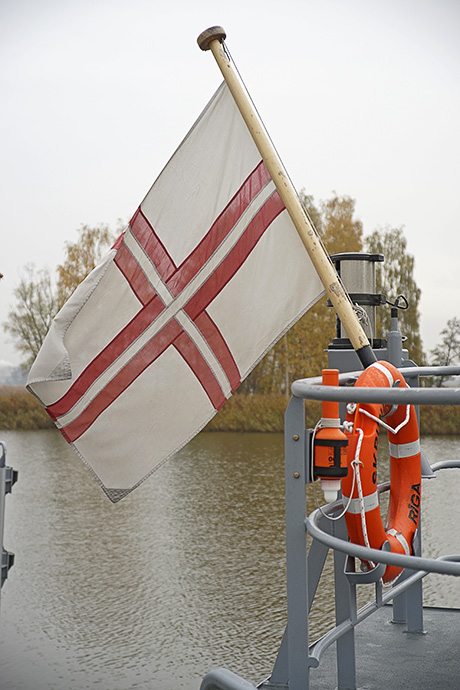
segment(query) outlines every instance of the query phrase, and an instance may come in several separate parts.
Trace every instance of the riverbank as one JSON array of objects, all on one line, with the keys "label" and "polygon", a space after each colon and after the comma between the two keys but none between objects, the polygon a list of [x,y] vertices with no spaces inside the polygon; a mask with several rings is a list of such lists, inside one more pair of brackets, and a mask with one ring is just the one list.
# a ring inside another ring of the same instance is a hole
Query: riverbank
[{"label": "riverbank", "polygon": [[[229,399],[222,410],[207,424],[206,431],[243,432],[269,432],[276,433],[283,432],[283,419],[288,399],[282,395],[236,395]],[[0,386],[0,430],[32,430],[54,428],[54,424],[36,398],[23,387],[11,386]],[[425,435],[451,435],[458,434],[460,430],[460,407],[423,406],[420,413],[421,433]],[[320,416],[320,403],[311,400],[306,406],[306,427],[314,427]]]}]

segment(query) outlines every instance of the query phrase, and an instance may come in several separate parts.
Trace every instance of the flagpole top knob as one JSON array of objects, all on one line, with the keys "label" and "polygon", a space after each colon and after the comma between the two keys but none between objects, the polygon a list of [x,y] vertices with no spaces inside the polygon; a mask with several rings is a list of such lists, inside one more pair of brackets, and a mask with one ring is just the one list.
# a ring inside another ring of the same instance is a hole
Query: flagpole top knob
[{"label": "flagpole top knob", "polygon": [[210,49],[210,44],[213,40],[217,40],[221,41],[225,40],[226,36],[224,29],[220,26],[215,26],[209,28],[200,34],[197,39],[197,43],[202,50],[205,51]]}]

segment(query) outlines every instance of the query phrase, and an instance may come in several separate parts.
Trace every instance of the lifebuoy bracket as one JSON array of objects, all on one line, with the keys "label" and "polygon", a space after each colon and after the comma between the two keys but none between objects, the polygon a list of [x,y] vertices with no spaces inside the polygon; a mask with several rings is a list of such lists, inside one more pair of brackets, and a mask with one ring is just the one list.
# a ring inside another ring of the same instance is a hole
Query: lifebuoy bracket
[{"label": "lifebuoy bracket", "polygon": [[[372,569],[357,572],[355,569],[355,558],[349,555],[348,555],[345,562],[344,569],[344,573],[351,584],[365,584],[378,582],[383,576],[387,566],[383,563],[377,563]],[[387,552],[391,552],[391,546],[387,540],[382,545],[381,550]]]}]

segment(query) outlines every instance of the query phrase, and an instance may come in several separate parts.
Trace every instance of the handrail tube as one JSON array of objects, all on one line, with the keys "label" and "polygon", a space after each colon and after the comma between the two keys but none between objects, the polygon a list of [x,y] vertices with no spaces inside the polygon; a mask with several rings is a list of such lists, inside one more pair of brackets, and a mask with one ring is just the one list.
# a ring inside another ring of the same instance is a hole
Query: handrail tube
[{"label": "handrail tube", "polygon": [[422,388],[418,387],[408,388],[349,387],[329,386],[322,388],[317,384],[307,383],[307,380],[296,380],[291,387],[292,393],[295,397],[316,400],[321,400],[343,402],[422,405],[426,404],[435,405],[460,405],[460,388]]},{"label": "handrail tube", "polygon": [[[356,402],[394,404],[414,404],[453,405],[460,404],[460,388],[425,388],[419,387],[403,388],[358,388],[345,385],[359,378],[362,370],[339,374],[339,386],[322,386],[322,377],[313,377],[294,381],[291,387],[292,394],[297,397],[318,400],[325,400],[343,402]],[[399,369],[406,379],[420,376],[444,375],[449,376],[460,375],[460,367],[408,367]]]},{"label": "handrail tube", "polygon": [[[409,556],[366,547],[343,540],[326,533],[318,526],[325,513],[333,513],[340,505],[339,501],[323,508],[314,510],[305,520],[305,526],[311,536],[330,548],[339,550],[344,553],[364,560],[387,564],[409,569],[456,576],[460,576],[460,562],[455,562],[455,557],[431,559],[411,555]],[[460,468],[460,461],[453,460],[439,461],[432,466],[433,470]],[[389,488],[389,481],[378,487],[379,494]],[[460,557],[456,560],[460,561]]]},{"label": "handrail tube", "polygon": [[[321,657],[328,647],[335,642],[344,634],[360,623],[394,598],[401,594],[416,582],[429,574],[427,571],[417,571],[404,580],[398,583],[382,595],[382,603],[378,605],[375,601],[367,602],[357,613],[356,621],[349,619],[329,631],[310,647],[310,656],[319,663]],[[446,555],[438,558],[437,561],[452,561],[460,563],[460,555]]]},{"label": "handrail tube", "polygon": [[[460,366],[415,366],[411,367],[395,367],[403,373],[405,378],[411,378],[431,376],[460,376]],[[363,373],[363,369],[339,373],[339,383],[340,385],[356,379]],[[311,377],[296,380],[306,382],[313,385],[322,385],[322,375]]]},{"label": "handrail tube", "polygon": [[[312,656],[319,661],[327,648],[331,646],[339,637],[358,625],[364,620],[370,616],[387,603],[404,592],[415,583],[428,575],[427,571],[419,570],[395,585],[389,590],[382,595],[382,603],[378,604],[374,601],[370,601],[357,611],[356,620],[352,621],[351,618],[343,622],[328,632],[311,646]],[[452,557],[458,560],[459,556]]]},{"label": "handrail tube", "polygon": [[225,668],[216,668],[207,673],[200,686],[200,690],[257,690],[256,686]]},{"label": "handrail tube", "polygon": [[321,512],[317,508],[305,521],[306,529],[311,536],[330,548],[337,550],[354,557],[367,561],[372,561],[409,569],[425,571],[433,573],[460,576],[460,563],[448,562],[442,562],[438,559],[431,559],[415,556],[408,556],[391,552],[386,552],[373,548],[366,547],[342,540],[327,534],[317,527],[317,522],[321,516]]},{"label": "handrail tube", "polygon": [[356,620],[347,619],[324,635],[315,643],[310,647],[310,656],[319,662],[326,649],[344,634],[356,626],[394,598],[402,593],[417,581],[429,574],[425,571],[418,571],[392,588],[392,589],[382,595],[382,603],[378,605],[375,601],[368,602],[362,608],[358,610]]},{"label": "handrail tube", "polygon": [[454,460],[443,460],[445,461],[440,461],[431,465],[431,469],[435,472],[439,470],[440,469],[460,469],[460,461]]}]

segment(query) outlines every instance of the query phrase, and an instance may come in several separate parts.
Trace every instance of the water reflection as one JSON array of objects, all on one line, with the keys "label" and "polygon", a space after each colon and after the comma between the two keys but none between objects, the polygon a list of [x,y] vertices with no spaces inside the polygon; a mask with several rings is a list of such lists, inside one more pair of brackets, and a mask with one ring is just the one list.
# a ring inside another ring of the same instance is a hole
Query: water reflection
[{"label": "water reflection", "polygon": [[[460,490],[460,470],[443,470],[438,472],[435,479],[425,480],[423,484],[422,507],[422,535],[424,552],[434,558],[445,554],[460,554],[460,507],[458,498]],[[424,600],[428,605],[451,606],[460,608],[460,578],[437,575],[433,575],[424,579]],[[423,440],[422,446],[430,464],[444,460],[460,460],[460,440],[449,437],[431,437]]]},{"label": "water reflection", "polygon": [[[254,434],[201,434],[145,484],[116,506],[108,501],[87,470],[54,430],[37,432],[2,432],[8,450],[7,463],[20,471],[20,478],[7,502],[5,547],[16,554],[16,563],[2,592],[0,669],[2,690],[50,690],[95,688],[172,690],[199,687],[201,678],[212,666],[223,665],[255,682],[270,673],[285,624],[284,460],[282,435]],[[456,530],[442,527],[447,511],[451,526],[458,524],[460,473],[450,471],[428,483],[424,496],[424,540],[428,553],[460,552]],[[333,616],[333,602],[330,593],[331,567],[329,563],[323,579],[326,586],[312,613],[313,637],[322,632]],[[458,579],[439,577],[440,583],[424,585],[428,603],[458,605]],[[450,439],[424,447],[430,461],[459,453],[460,444]],[[309,489],[309,504],[313,510],[314,502]]]},{"label": "water reflection", "polygon": [[212,667],[223,663],[256,679],[263,676],[273,661],[284,625],[285,605],[283,467],[282,436],[242,436],[203,434],[138,490],[119,504],[111,505],[87,471],[56,432],[3,433],[8,449],[8,460],[21,474],[7,505],[5,546],[16,553],[16,563],[2,593],[2,688],[91,688],[97,686],[116,688],[191,688]]}]

